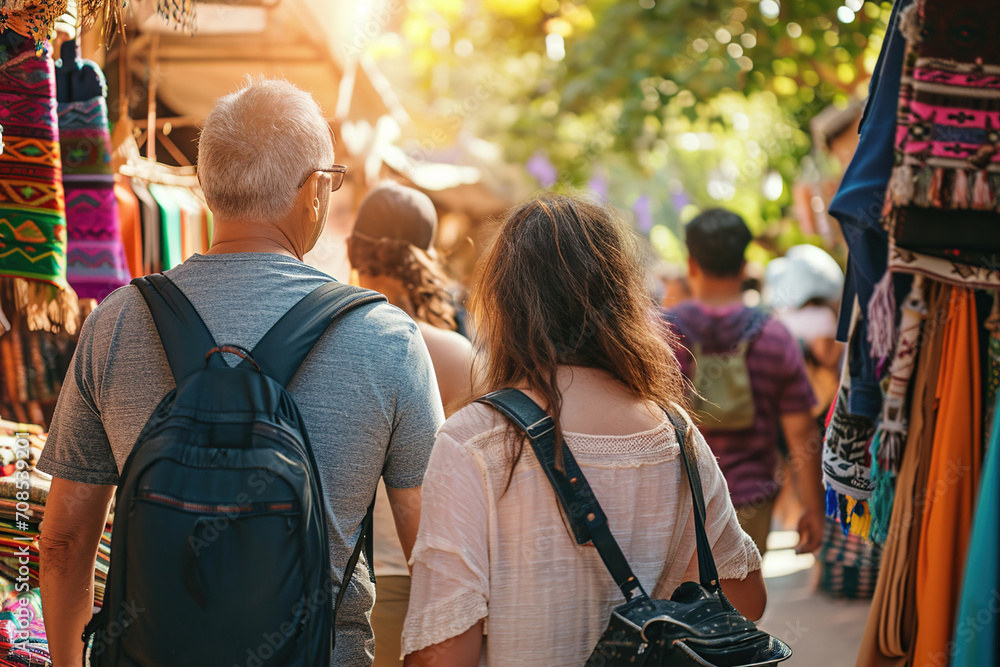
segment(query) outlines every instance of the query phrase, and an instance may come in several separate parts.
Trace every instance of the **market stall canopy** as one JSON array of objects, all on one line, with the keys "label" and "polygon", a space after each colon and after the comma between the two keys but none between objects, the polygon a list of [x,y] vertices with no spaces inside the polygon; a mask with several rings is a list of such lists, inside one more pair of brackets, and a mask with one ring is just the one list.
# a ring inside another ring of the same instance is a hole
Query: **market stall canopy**
[{"label": "market stall canopy", "polygon": [[[312,93],[331,119],[337,113],[338,121],[366,119],[373,124],[383,115],[404,113],[378,72],[354,64],[374,32],[393,16],[384,8],[395,6],[384,2],[358,3],[345,0],[229,0],[224,4],[195,2],[193,33],[167,22],[157,14],[156,0],[132,0],[132,22],[140,32],[128,45],[130,54],[146,49],[153,35],[157,35],[158,98],[179,115],[200,120],[206,117],[217,98],[235,89],[249,74],[282,77]],[[133,72],[140,81],[146,77],[146,59],[136,58],[132,60]],[[344,95],[351,95],[350,105],[337,102]]]}]

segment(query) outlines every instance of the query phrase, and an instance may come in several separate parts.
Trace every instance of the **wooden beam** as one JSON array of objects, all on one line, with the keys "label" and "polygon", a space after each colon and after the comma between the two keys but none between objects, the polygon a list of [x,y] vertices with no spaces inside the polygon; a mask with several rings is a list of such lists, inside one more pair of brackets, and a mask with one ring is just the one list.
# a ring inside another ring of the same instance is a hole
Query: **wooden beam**
[{"label": "wooden beam", "polygon": [[160,143],[167,151],[178,163],[180,166],[187,167],[193,166],[183,153],[169,137],[159,132],[159,139]]},{"label": "wooden beam", "polygon": [[119,97],[118,102],[119,121],[126,119],[129,115],[129,109],[130,81],[131,75],[128,65],[128,47],[124,39],[119,39],[118,52],[118,62],[119,72],[118,93]]},{"label": "wooden beam", "polygon": [[[148,66],[148,104],[147,127],[152,128],[156,128],[156,106],[158,75],[157,51],[159,40],[159,35],[154,34],[151,41]],[[149,133],[147,140],[147,153],[146,157],[150,160],[155,162],[156,158],[156,135],[155,130]]]},{"label": "wooden beam", "polygon": [[[158,130],[162,130],[168,122],[172,127],[188,127],[195,126],[203,120],[188,116],[180,116],[176,117],[157,117],[155,125]],[[141,119],[134,121],[133,126],[143,129],[148,129],[148,119]]]}]

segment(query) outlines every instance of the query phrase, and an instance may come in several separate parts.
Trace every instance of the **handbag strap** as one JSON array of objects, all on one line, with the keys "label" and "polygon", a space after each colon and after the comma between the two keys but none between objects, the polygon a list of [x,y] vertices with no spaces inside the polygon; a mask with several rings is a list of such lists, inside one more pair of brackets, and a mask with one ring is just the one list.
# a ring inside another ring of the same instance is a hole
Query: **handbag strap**
[{"label": "handbag strap", "polygon": [[686,419],[676,411],[663,409],[674,428],[682,460],[691,491],[694,517],[700,584],[708,588],[717,589],[719,578],[705,524],[707,514],[701,479],[691,438],[687,437],[689,425]]},{"label": "handbag strap", "polygon": [[[553,419],[530,398],[518,389],[501,389],[477,400],[492,406],[516,424],[526,436],[563,510],[574,538],[578,544],[593,543],[610,574],[621,590],[627,601],[648,596],[636,577],[608,526],[607,518],[586,478],[565,442],[561,443],[565,473],[556,468],[555,424]],[[693,452],[687,453],[687,422],[678,414],[665,410],[675,430],[693,497],[700,581],[706,587],[717,587],[718,576],[705,527],[705,503]]]}]

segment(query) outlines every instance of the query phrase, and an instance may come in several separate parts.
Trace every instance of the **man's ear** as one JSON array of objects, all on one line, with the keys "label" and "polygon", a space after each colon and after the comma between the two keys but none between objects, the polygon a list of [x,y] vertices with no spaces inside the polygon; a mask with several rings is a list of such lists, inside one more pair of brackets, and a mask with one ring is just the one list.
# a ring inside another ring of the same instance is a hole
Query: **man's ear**
[{"label": "man's ear", "polygon": [[694,256],[689,255],[687,260],[688,268],[688,275],[691,277],[697,277],[701,272],[701,268],[693,257]]},{"label": "man's ear", "polygon": [[310,221],[314,223],[319,221],[321,203],[319,199],[319,179],[314,176],[310,178],[309,191],[311,198],[309,202],[308,201]]}]

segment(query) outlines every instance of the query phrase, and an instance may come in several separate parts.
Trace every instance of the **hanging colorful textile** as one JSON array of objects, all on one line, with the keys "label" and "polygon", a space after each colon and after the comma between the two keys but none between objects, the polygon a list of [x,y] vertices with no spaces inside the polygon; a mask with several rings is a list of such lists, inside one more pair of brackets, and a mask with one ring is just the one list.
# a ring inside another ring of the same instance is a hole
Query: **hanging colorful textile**
[{"label": "hanging colorful textile", "polygon": [[870,497],[874,487],[871,477],[871,459],[870,446],[875,430],[874,420],[850,412],[851,376],[850,371],[853,361],[862,349],[859,345],[861,329],[855,325],[861,312],[855,302],[852,336],[848,344],[839,393],[830,414],[824,439],[822,459],[823,482],[827,490],[826,503],[826,512],[829,517],[839,521],[844,534],[852,533],[867,539],[871,520],[865,501]]},{"label": "hanging colorful textile", "polygon": [[158,14],[169,23],[174,25],[178,29],[193,35],[195,30],[195,4],[194,0],[157,0],[156,4]]},{"label": "hanging colorful textile", "polygon": [[883,402],[883,412],[876,436],[872,441],[872,476],[874,487],[869,503],[872,516],[872,529],[868,538],[879,544],[883,544],[886,537],[892,509],[894,483],[906,438],[908,409],[906,399],[918,352],[922,319],[927,313],[922,276],[916,275],[909,294],[903,304],[899,332],[900,339],[897,343],[889,373],[888,385]]},{"label": "hanging colorful textile", "polygon": [[57,20],[67,12],[68,0],[6,0],[0,8],[0,32],[11,30],[31,39],[40,50],[45,41],[49,38],[49,34]]},{"label": "hanging colorful textile", "polygon": [[120,233],[118,211],[110,162],[111,147],[105,98],[107,91],[103,74],[94,62],[82,60],[77,42],[70,40],[62,45],[60,63],[56,71],[60,141],[61,146],[68,236],[67,275],[69,282],[80,298],[101,300],[114,290],[131,281]]},{"label": "hanging colorful textile", "polygon": [[115,183],[114,188],[119,212],[119,228],[125,251],[129,272],[133,277],[145,275],[142,262],[142,227],[138,199],[130,187],[128,178],[120,174],[114,174]]},{"label": "hanging colorful textile", "polygon": [[821,549],[817,555],[817,559],[821,564],[819,587],[834,597],[852,599],[866,599],[872,597],[878,576],[881,551],[879,546],[868,542],[856,535],[844,535],[837,523],[828,519],[825,523]]},{"label": "hanging colorful textile", "polygon": [[0,5],[0,32],[12,30],[32,39],[39,49],[48,39],[54,28],[60,30],[93,25],[96,20],[107,43],[116,32],[124,36],[123,12],[126,6],[126,0],[4,0]]},{"label": "hanging colorful textile", "polygon": [[988,443],[994,437],[993,417],[997,409],[998,397],[1000,397],[1000,291],[993,293],[993,305],[991,313],[985,323],[985,327],[989,334],[989,338],[987,346],[987,380],[986,387],[987,395],[985,400],[986,412],[984,423],[985,431],[985,439]]},{"label": "hanging colorful textile", "polygon": [[954,288],[950,299],[937,393],[938,403],[931,458],[925,490],[926,500],[917,559],[916,601],[919,617],[917,636],[913,657],[915,665],[934,664],[939,656],[948,656],[957,605],[956,591],[960,590],[981,469],[982,448],[981,393],[978,330],[975,297],[971,289]]},{"label": "hanging colorful textile", "polygon": [[182,248],[181,209],[170,187],[151,182],[148,186],[149,191],[159,208],[161,225],[160,232],[160,245],[162,253],[162,265],[164,270],[171,269],[183,262]]},{"label": "hanging colorful textile", "polygon": [[9,31],[0,34],[0,121],[4,126],[4,151],[0,158],[0,274],[42,281],[66,288],[66,235],[64,198],[56,108],[54,70],[49,44],[42,44],[42,56],[36,55],[34,42],[25,37]]},{"label": "hanging colorful textile", "polygon": [[[924,492],[930,463],[932,438],[937,413],[935,397],[944,341],[945,326],[939,318],[930,318],[925,327],[913,385],[909,428],[895,487],[896,499],[892,508],[891,526],[882,553],[880,572],[857,661],[857,667],[913,667],[909,659],[917,633],[916,582],[916,567],[922,524],[921,519],[927,499]],[[935,283],[929,288],[928,301],[931,312],[947,312],[951,288]]]},{"label": "hanging colorful textile", "polygon": [[874,356],[887,358],[894,342],[891,272],[920,274],[967,287],[1000,288],[1000,269],[992,260],[1000,251],[1000,113],[1000,41],[995,38],[1000,25],[995,5],[977,0],[918,0],[903,17],[903,30],[908,40],[899,103],[896,136],[896,161],[885,202],[883,222],[890,236],[889,269],[869,305]]},{"label": "hanging colorful textile", "polygon": [[992,437],[987,449],[986,461],[983,467],[981,485],[965,568],[965,576],[955,624],[955,652],[951,667],[979,667],[983,665],[997,665],[1000,658],[997,647],[998,611],[1000,604],[1000,570],[997,565],[1000,560],[1000,542],[996,528],[1000,519],[1000,433],[1000,411],[994,411],[994,420],[991,426]]}]

